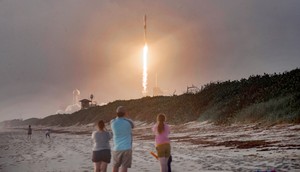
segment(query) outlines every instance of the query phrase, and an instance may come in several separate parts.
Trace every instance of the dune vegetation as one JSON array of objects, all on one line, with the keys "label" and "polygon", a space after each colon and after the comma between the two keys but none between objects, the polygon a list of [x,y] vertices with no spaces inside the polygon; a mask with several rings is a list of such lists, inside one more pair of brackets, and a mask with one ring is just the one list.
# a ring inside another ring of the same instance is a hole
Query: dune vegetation
[{"label": "dune vegetation", "polygon": [[87,109],[81,110],[71,114],[58,114],[49,116],[42,119],[33,118],[22,121],[20,120],[14,120],[2,122],[14,125],[30,125],[68,126],[93,123],[99,119],[103,119],[108,122],[115,117],[115,108],[121,105],[126,106],[129,112],[129,117],[135,120],[150,122],[154,122],[155,118],[158,113],[165,113],[169,123],[174,124],[183,123],[196,120],[201,121],[209,121],[217,124],[250,123],[258,122],[271,124],[282,123],[300,123],[300,69],[295,69],[291,71],[278,74],[268,74],[251,76],[247,79],[236,80],[232,81],[224,81],[212,82],[202,86],[199,92],[193,93],[185,93],[181,95],[166,96],[148,97],[132,100],[118,100],[103,106],[98,106]]}]

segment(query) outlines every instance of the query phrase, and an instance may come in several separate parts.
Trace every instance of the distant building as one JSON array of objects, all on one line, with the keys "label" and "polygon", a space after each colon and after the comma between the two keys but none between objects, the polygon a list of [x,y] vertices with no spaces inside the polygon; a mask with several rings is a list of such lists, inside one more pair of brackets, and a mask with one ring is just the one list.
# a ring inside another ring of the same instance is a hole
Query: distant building
[{"label": "distant building", "polygon": [[188,87],[190,86],[187,86],[187,92],[185,93],[191,94],[195,94],[199,92],[201,90],[199,88],[193,85],[192,86]]},{"label": "distant building", "polygon": [[83,99],[78,102],[81,102],[81,109],[88,109],[90,107],[90,103],[93,101],[87,99]]}]

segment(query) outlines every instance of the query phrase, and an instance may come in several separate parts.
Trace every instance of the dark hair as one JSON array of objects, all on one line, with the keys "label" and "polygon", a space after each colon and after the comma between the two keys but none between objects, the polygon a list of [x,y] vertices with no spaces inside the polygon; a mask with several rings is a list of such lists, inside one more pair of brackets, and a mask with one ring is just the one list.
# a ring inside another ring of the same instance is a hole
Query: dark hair
[{"label": "dark hair", "polygon": [[123,112],[118,112],[117,115],[119,117],[124,117],[125,115],[125,113]]},{"label": "dark hair", "polygon": [[166,119],[165,114],[161,113],[162,114],[158,114],[157,119],[158,124],[157,129],[158,133],[161,134],[164,130],[164,123]]},{"label": "dark hair", "polygon": [[104,130],[105,126],[105,124],[103,120],[101,120],[98,122],[98,126],[99,130]]},{"label": "dark hair", "polygon": [[116,110],[116,111],[118,117],[122,117],[125,116],[127,110],[126,110],[124,106],[118,106]]},{"label": "dark hair", "polygon": [[31,125],[29,125],[29,128],[31,128]]}]

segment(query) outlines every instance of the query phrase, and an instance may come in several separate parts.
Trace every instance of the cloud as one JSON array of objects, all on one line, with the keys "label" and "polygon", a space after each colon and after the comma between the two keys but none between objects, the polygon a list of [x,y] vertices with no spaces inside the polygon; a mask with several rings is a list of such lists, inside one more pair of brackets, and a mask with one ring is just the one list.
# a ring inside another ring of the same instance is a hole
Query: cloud
[{"label": "cloud", "polygon": [[75,104],[67,106],[65,110],[59,110],[55,113],[58,114],[70,114],[80,110],[81,108],[79,104]]}]

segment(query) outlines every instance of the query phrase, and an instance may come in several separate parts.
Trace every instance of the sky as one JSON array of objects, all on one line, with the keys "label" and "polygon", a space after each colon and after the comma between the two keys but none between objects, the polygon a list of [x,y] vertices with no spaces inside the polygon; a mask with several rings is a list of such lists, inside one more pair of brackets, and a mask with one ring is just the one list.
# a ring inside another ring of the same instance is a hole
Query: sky
[{"label": "sky", "polygon": [[236,0],[163,0],[159,1],[147,0],[40,0],[0,0],[0,121],[5,120],[19,118],[27,119],[33,117],[41,118],[54,114],[60,109],[64,109],[72,103],[72,93],[75,88],[81,91],[80,98],[88,98],[92,93],[99,104],[111,102],[117,100],[137,99],[142,97],[142,51],[144,44],[143,16],[147,13],[147,43],[149,48],[148,71],[148,89],[151,96],[157,75],[158,86],[163,90],[166,96],[185,93],[187,86],[195,85],[199,87],[212,81],[238,80],[253,75],[267,73],[278,73],[291,70],[300,67],[300,0],[250,0],[246,1]]}]

